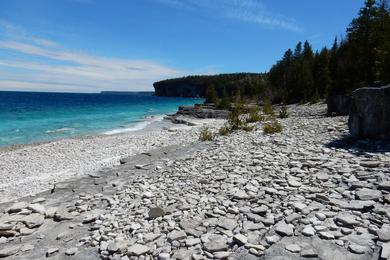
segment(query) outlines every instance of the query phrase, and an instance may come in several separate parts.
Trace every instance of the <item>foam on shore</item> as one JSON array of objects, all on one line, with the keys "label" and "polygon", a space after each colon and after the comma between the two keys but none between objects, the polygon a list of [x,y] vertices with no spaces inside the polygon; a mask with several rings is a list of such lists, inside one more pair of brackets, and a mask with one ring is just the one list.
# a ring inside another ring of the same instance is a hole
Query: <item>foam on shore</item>
[{"label": "foam on shore", "polygon": [[124,126],[123,128],[119,128],[107,131],[102,134],[106,135],[113,135],[126,133],[138,131],[145,129],[145,128],[153,123],[157,122],[162,121],[164,116],[160,115],[158,116],[152,116],[147,118],[143,121],[137,123],[132,126],[128,127]]}]

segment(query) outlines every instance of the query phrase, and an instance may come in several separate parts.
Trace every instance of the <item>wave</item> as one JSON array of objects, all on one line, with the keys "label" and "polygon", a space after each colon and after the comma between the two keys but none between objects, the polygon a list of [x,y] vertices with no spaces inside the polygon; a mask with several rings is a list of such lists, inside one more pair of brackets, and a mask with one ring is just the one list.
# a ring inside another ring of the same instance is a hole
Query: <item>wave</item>
[{"label": "wave", "polygon": [[58,128],[60,129],[50,130],[46,131],[47,134],[54,134],[68,132],[75,130],[74,128]]},{"label": "wave", "polygon": [[146,116],[144,121],[137,123],[130,127],[125,127],[117,129],[115,129],[104,132],[105,135],[112,135],[138,131],[143,129],[154,122],[160,121],[162,120],[164,116]]}]

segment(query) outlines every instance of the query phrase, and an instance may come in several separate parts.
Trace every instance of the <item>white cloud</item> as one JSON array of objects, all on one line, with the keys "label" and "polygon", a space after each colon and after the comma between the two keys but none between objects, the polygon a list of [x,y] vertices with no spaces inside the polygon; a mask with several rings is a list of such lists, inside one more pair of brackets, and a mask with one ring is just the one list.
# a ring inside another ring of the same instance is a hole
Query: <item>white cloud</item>
[{"label": "white cloud", "polygon": [[257,24],[266,28],[275,28],[282,29],[293,32],[300,32],[302,30],[295,20],[277,13],[269,11],[266,5],[260,0],[157,0],[158,2],[175,7],[180,8],[196,9],[208,11],[214,15],[219,15],[231,19]]},{"label": "white cloud", "polygon": [[120,90],[124,91],[139,90],[153,90],[152,83],[157,80],[184,75],[184,71],[163,65],[157,62],[146,60],[134,60],[110,58],[98,56],[94,56],[64,49],[59,44],[45,39],[35,38],[30,38],[29,42],[9,40],[0,40],[0,51],[22,55],[23,59],[7,58],[0,59],[0,89],[15,90],[25,89],[30,90],[77,91],[88,92],[95,92],[103,90]]}]

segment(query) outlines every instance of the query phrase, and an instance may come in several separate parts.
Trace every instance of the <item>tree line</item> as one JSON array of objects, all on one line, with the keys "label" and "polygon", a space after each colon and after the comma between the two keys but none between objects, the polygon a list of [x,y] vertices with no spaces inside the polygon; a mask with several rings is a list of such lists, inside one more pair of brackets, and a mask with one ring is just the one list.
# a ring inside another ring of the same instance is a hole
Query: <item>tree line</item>
[{"label": "tree line", "polygon": [[229,101],[234,101],[238,92],[243,99],[256,100],[262,99],[277,102],[293,103],[302,102],[314,102],[332,95],[348,95],[354,90],[361,87],[382,85],[390,83],[390,0],[366,0],[363,6],[347,28],[344,38],[335,38],[332,47],[325,47],[319,50],[314,50],[308,41],[298,42],[295,47],[286,51],[281,59],[274,64],[268,73],[244,73],[224,74],[209,76],[191,76],[175,79],[171,79],[155,83],[156,85],[163,84],[173,84],[186,86],[190,85],[198,88],[200,96],[204,96],[209,103],[218,103],[220,107],[225,107]]},{"label": "tree line", "polygon": [[325,98],[329,95],[348,95],[354,90],[361,87],[390,83],[390,21],[389,0],[366,0],[357,17],[349,24],[345,38],[341,39],[335,39],[332,48],[323,47],[320,51],[314,52],[309,42],[298,43],[294,50],[288,49],[283,56],[270,70],[268,77],[273,99],[285,100],[289,102],[300,102],[315,101],[321,98]]}]

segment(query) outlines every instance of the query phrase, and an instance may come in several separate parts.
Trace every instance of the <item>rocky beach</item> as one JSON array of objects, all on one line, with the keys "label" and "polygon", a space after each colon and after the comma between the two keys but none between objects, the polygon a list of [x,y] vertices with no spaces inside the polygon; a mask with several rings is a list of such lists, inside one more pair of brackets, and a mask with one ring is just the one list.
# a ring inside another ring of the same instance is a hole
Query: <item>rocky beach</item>
[{"label": "rocky beach", "polygon": [[191,121],[195,127],[189,127],[181,125],[174,125],[167,121],[156,121],[147,126],[142,130],[120,134],[83,136],[27,145],[17,146],[0,149],[0,198],[0,203],[38,193],[53,188],[54,184],[64,180],[90,174],[103,168],[120,164],[120,159],[124,157],[137,154],[160,147],[191,142],[198,139],[198,128],[204,124],[214,123],[221,124],[214,120],[201,120],[192,119]]},{"label": "rocky beach", "polygon": [[[13,259],[245,259],[388,259],[390,255],[390,144],[384,141],[351,140],[348,136],[347,116],[326,117],[326,105],[289,105],[289,118],[280,120],[284,131],[273,135],[264,135],[261,123],[257,123],[253,132],[239,131],[227,136],[220,136],[210,142],[199,142],[199,127],[187,127],[183,130],[162,130],[132,137],[127,135],[105,137],[74,149],[66,149],[74,160],[57,157],[53,150],[62,151],[75,141],[71,139],[45,144],[41,147],[56,146],[44,154],[35,153],[32,162],[23,160],[23,156],[33,150],[35,146],[2,152],[1,169],[25,174],[11,174],[2,184],[4,195],[10,194],[19,200],[0,204],[0,258]],[[75,167],[66,178],[59,174],[53,179],[57,181],[55,188],[35,194],[52,186],[33,185],[31,189],[20,180],[39,173],[37,165],[47,164],[51,157],[61,170],[68,165]],[[223,124],[223,120],[207,122],[211,130],[215,131]],[[23,189],[35,195],[23,198]],[[113,158],[104,164],[104,158]],[[118,140],[108,145],[108,140]]]}]

